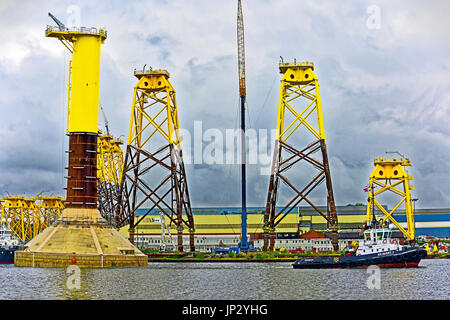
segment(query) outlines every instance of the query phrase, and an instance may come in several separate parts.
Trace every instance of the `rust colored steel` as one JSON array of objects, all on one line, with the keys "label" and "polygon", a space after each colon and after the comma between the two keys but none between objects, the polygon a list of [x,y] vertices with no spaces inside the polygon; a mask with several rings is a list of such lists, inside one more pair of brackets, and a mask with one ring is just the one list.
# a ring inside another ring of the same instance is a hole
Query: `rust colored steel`
[{"label": "rust colored steel", "polygon": [[[275,149],[269,186],[269,191],[266,206],[265,214],[264,251],[274,251],[275,243],[274,231],[277,225],[294,209],[304,200],[327,221],[327,226],[332,228],[332,241],[335,252],[338,249],[337,244],[337,232],[335,228],[337,224],[337,214],[334,200],[327,154],[325,144],[323,140],[317,140],[301,150],[295,148],[285,142],[277,141]],[[300,190],[285,174],[295,164],[300,161],[304,161],[309,163],[319,171],[316,176]],[[308,197],[311,192],[323,182],[325,181],[327,188],[327,213],[323,213]],[[287,204],[277,211],[277,193],[280,180],[296,193]],[[320,150],[322,154],[322,162],[310,156]],[[287,155],[284,159],[281,157],[282,151]]]},{"label": "rust colored steel", "polygon": [[69,161],[67,181],[67,192],[65,206],[68,208],[97,208],[97,134],[87,133],[71,133],[69,140]]}]

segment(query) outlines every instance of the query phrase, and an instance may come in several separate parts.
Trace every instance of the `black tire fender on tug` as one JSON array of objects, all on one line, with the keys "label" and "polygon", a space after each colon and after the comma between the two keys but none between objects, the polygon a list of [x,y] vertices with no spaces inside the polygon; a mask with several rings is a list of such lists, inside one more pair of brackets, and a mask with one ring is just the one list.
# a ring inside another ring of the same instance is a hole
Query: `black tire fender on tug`
[{"label": "black tire fender on tug", "polygon": [[408,262],[409,258],[410,260],[411,254],[412,253],[407,253],[402,255],[403,257],[403,259],[401,259],[405,262]]},{"label": "black tire fender on tug", "polygon": [[384,264],[388,263],[388,257],[383,257],[380,259],[380,263],[382,264]]},{"label": "black tire fender on tug", "polygon": [[368,259],[364,259],[362,262],[363,265],[367,266],[371,265],[370,261]]}]

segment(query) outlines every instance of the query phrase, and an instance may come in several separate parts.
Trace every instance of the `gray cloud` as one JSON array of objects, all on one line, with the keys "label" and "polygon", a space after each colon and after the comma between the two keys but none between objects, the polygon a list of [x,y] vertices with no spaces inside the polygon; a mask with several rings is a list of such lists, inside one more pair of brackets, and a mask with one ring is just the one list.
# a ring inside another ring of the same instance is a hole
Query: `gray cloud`
[{"label": "gray cloud", "polygon": [[[292,59],[313,61],[320,82],[328,148],[335,194],[338,204],[365,202],[366,195],[361,189],[367,184],[375,156],[384,156],[386,151],[399,151],[411,158],[418,207],[450,207],[450,194],[448,188],[450,145],[449,81],[450,23],[446,16],[450,5],[446,0],[427,3],[416,1],[400,1],[379,4],[381,19],[379,30],[371,30],[366,27],[368,1],[302,1],[300,5],[287,0],[269,1],[248,0],[243,2],[246,48],[248,119],[251,127],[271,129],[275,127],[279,88],[278,62],[280,54],[286,60]],[[80,7],[82,24],[88,26],[105,26],[109,36],[102,48],[101,87],[100,100],[106,111],[113,134],[126,139],[134,84],[133,69],[144,65],[168,69],[177,94],[181,127],[193,132],[193,121],[203,120],[203,128],[232,129],[237,127],[238,101],[236,30],[236,6],[235,2],[203,1],[163,1],[98,3],[86,1],[71,2],[47,1],[38,3],[28,2],[19,7],[12,1],[2,1],[0,5],[0,30],[9,30],[0,34],[0,192],[34,195],[46,189],[64,196],[65,128],[65,108],[68,54],[58,41],[44,37],[44,27],[51,22],[47,16],[49,10],[65,22],[68,6],[74,4]],[[216,165],[202,166],[188,165],[186,169],[193,206],[224,206],[239,205],[240,197],[239,167],[235,165]],[[264,206],[267,194],[268,177],[259,175],[260,166],[250,165],[248,176],[249,205]],[[299,180],[303,173],[297,172]]]}]

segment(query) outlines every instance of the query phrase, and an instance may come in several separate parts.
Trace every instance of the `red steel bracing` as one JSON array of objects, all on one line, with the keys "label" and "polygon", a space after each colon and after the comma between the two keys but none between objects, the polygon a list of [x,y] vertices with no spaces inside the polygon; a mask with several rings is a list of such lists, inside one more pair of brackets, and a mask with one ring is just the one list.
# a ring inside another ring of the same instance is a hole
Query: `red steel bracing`
[{"label": "red steel bracing", "polygon": [[[317,140],[302,150],[298,150],[285,142],[275,141],[274,157],[272,163],[272,169],[270,178],[268,195],[264,217],[264,251],[273,251],[275,243],[274,231],[277,225],[296,207],[303,201],[304,201],[323,217],[326,219],[328,227],[332,228],[332,242],[334,250],[338,250],[337,243],[337,214],[334,199],[328,162],[328,157],[325,144],[323,140]],[[315,168],[319,170],[318,174],[301,189],[287,178],[285,172],[301,160],[309,163]],[[327,190],[327,214],[323,213],[307,196],[324,181],[326,182]],[[277,211],[277,195],[280,180],[286,184],[295,194],[287,203]],[[322,161],[312,158],[311,155],[321,150],[322,157]]]},{"label": "red steel bracing", "polygon": [[[153,209],[160,210],[170,221],[169,225],[174,225],[178,231],[177,235],[178,241],[178,250],[183,252],[183,224],[187,227],[190,233],[190,250],[195,251],[194,240],[194,225],[185,171],[182,159],[181,150],[178,154],[173,144],[169,144],[162,147],[155,152],[151,153],[131,145],[127,145],[127,151],[125,157],[125,164],[122,182],[120,187],[118,207],[116,213],[117,226],[120,227],[129,224],[130,228],[130,242],[134,240],[135,229]],[[144,179],[144,175],[150,175],[159,169],[157,176],[160,178],[159,183],[148,184]],[[148,210],[135,222],[136,211],[140,208],[145,208]],[[186,218],[182,217],[185,212]],[[161,171],[165,172],[161,175]]]},{"label": "red steel bracing", "polygon": [[118,198],[119,189],[117,185],[113,183],[104,181],[98,181],[97,187],[98,191],[98,208],[103,218],[107,220],[110,224],[115,226],[116,221],[115,220],[115,215]]}]

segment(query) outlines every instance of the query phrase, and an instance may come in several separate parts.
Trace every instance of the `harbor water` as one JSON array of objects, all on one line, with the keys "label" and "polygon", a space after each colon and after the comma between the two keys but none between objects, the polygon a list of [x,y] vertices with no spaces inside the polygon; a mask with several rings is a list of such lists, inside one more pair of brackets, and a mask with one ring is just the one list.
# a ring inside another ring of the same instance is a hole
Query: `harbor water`
[{"label": "harbor water", "polygon": [[137,300],[144,299],[173,300],[298,300],[303,299],[338,300],[353,299],[376,300],[450,300],[450,259],[433,260],[426,259],[421,261],[418,268],[403,268],[379,269],[379,287],[370,286],[371,279],[374,275],[371,269],[335,269],[303,270],[293,269],[291,262],[271,263],[175,263],[171,262],[159,263],[150,263],[145,267],[120,267],[105,269],[80,269],[78,288],[70,288],[69,277],[74,276],[63,268],[42,268],[16,267],[12,265],[0,265],[0,277],[4,280],[0,290],[0,299],[22,300],[87,299],[114,300],[118,299]]}]

